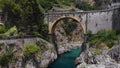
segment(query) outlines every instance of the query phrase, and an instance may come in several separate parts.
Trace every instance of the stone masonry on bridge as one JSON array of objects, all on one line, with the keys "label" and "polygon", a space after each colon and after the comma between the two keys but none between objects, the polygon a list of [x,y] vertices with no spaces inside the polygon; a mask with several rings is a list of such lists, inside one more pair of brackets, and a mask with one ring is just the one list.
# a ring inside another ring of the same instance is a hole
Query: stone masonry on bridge
[{"label": "stone masonry on bridge", "polygon": [[[49,26],[49,29],[53,28],[51,27],[53,22],[57,20],[59,20],[57,19],[63,16],[72,16],[77,19],[82,21],[83,24],[87,31],[89,30],[93,32],[91,33],[96,33],[100,30],[110,30],[115,29],[120,30],[120,28],[118,26],[119,24],[118,23],[120,21],[119,17],[120,19],[120,15],[119,11],[120,13],[120,8],[119,6],[120,4],[117,3],[117,6],[116,4],[112,4],[112,7],[108,9],[101,10],[89,11],[65,11],[53,12],[45,13],[45,19],[44,17],[45,24],[46,22]],[[115,25],[117,22],[118,25]],[[118,27],[115,27],[116,26]]]}]

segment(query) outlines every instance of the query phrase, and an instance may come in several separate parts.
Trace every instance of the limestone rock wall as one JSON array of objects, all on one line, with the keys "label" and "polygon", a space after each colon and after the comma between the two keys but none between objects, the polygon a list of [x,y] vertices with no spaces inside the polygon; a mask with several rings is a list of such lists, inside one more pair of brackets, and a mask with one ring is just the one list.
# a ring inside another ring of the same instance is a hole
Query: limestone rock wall
[{"label": "limestone rock wall", "polygon": [[[76,62],[78,62],[78,64],[77,68],[120,68],[120,65],[118,61],[119,61],[118,58],[119,60],[119,52],[118,54],[119,50],[118,52],[119,47],[118,49],[119,46],[118,46],[114,48],[109,51],[105,50],[101,50],[101,53],[96,55],[95,56],[94,48],[90,48],[84,52],[82,52],[78,58],[77,57]],[[115,59],[116,59],[118,60],[116,61]],[[111,57],[112,55],[112,59]],[[116,58],[115,57],[116,55]]]},{"label": "limestone rock wall", "polygon": [[[57,59],[57,54],[54,48],[54,45],[51,44],[44,40],[40,38],[24,38],[20,39],[14,39],[4,40],[0,40],[0,57],[0,61],[4,61],[2,62],[0,62],[0,68],[4,68],[2,67],[7,68],[47,68],[47,66],[51,63],[56,59]],[[36,44],[39,40],[40,45],[38,45],[41,49],[41,51],[37,53],[31,55],[27,57],[25,56],[23,50],[24,52],[24,48],[26,44]],[[9,54],[13,56],[8,56],[11,57],[11,58],[4,60],[4,58],[1,58],[1,56],[2,56],[6,57],[3,55]],[[12,60],[8,61],[6,61],[12,58],[14,60],[10,61]],[[8,51],[11,50],[12,54]],[[3,65],[4,63],[5,61],[5,65]]]}]

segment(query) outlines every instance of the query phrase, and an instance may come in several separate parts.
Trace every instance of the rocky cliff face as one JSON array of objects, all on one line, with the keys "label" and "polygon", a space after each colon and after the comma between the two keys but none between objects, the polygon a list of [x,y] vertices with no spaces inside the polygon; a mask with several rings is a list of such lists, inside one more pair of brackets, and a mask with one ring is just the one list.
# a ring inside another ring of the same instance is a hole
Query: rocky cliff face
[{"label": "rocky cliff face", "polygon": [[[14,42],[13,44],[3,45],[6,43],[1,43],[0,46],[0,68],[4,68],[2,67],[7,68],[47,68],[47,66],[57,58],[57,54],[55,50],[53,45],[42,39],[39,40],[35,43],[33,44],[39,43],[38,47],[39,46],[41,47],[41,51],[37,53],[33,54],[28,57],[25,56],[23,52],[24,51],[24,47],[26,47],[22,44],[19,43],[21,42]],[[32,39],[30,40],[34,40],[36,39]],[[8,56],[5,56],[6,55]]]},{"label": "rocky cliff face", "polygon": [[79,63],[77,67],[78,68],[120,68],[120,63],[119,65],[120,60],[119,56],[120,58],[119,54],[120,56],[120,50],[118,50],[119,48],[117,47],[120,47],[120,45],[118,46],[117,46],[108,51],[106,50],[101,50],[99,54],[99,51],[95,52],[94,50],[96,49],[92,48],[91,48],[87,50],[86,51],[81,53],[81,54],[76,60],[77,63]]}]

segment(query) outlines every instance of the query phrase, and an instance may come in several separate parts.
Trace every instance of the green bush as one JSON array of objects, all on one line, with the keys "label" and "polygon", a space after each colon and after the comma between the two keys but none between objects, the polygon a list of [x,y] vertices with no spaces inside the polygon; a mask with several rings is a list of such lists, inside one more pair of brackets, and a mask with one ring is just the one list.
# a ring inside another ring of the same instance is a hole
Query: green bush
[{"label": "green bush", "polygon": [[16,26],[11,27],[8,31],[7,31],[4,33],[7,37],[12,36],[17,36],[18,31],[17,30]]},{"label": "green bush", "polygon": [[45,23],[41,25],[41,29],[43,30],[39,30],[39,34],[40,33],[42,38],[48,41],[50,40],[50,38],[48,34],[49,34],[48,31],[49,33],[48,28],[48,24],[45,24]]},{"label": "green bush", "polygon": [[35,45],[27,44],[29,45],[26,45],[23,52],[26,57],[27,57],[31,55],[41,51],[41,48],[39,46]]},{"label": "green bush", "polygon": [[44,8],[45,11],[47,11],[52,8],[53,4],[52,0],[50,3],[49,0],[39,0],[40,5]]},{"label": "green bush", "polygon": [[80,3],[76,3],[76,8],[78,8],[84,10],[93,10],[98,9],[94,6],[92,6],[84,2],[78,2]]},{"label": "green bush", "polygon": [[4,35],[2,34],[0,34],[0,38],[4,38]]},{"label": "green bush", "polygon": [[0,56],[0,64],[4,66],[7,64],[8,64],[9,60],[9,57],[6,55],[2,55],[4,56]]},{"label": "green bush", "polygon": [[6,31],[5,26],[0,26],[0,33],[4,33]]},{"label": "green bush", "polygon": [[70,6],[71,4],[70,0],[64,0],[63,4],[67,6]]},{"label": "green bush", "polygon": [[8,63],[14,61],[14,56],[12,51],[9,47],[9,46],[2,43],[1,42],[0,46],[2,46],[4,47],[1,49],[5,49],[6,52],[2,55],[0,57],[0,64],[3,66],[7,65]]},{"label": "green bush", "polygon": [[41,34],[38,32],[33,32],[33,35],[41,37]]},{"label": "green bush", "polygon": [[[16,26],[11,27],[9,30],[7,30],[7,31],[5,30],[4,26],[0,28],[1,29],[0,31],[2,32],[4,32],[0,34],[0,38],[10,37],[9,36],[17,36],[18,35],[18,32]],[[6,32],[5,32],[6,31]]]},{"label": "green bush", "polygon": [[90,45],[99,45],[101,43],[106,43],[108,46],[109,47],[111,48],[112,46],[118,43],[118,34],[117,36],[116,31],[110,30],[112,31],[108,31],[102,30],[97,33],[98,34],[92,35],[89,37],[89,41]]},{"label": "green bush", "polygon": [[100,55],[101,53],[100,49],[95,49],[94,51],[94,55]]}]

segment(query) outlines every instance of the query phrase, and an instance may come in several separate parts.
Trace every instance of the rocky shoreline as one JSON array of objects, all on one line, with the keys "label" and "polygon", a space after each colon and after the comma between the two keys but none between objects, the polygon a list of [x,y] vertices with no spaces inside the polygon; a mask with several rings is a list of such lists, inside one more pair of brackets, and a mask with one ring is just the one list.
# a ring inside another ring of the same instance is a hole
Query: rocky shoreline
[{"label": "rocky shoreline", "polygon": [[70,42],[72,43],[68,43],[64,45],[59,45],[58,48],[59,46],[58,50],[58,54],[62,54],[66,52],[68,52],[74,49],[81,48],[82,42]]},{"label": "rocky shoreline", "polygon": [[[9,46],[9,47],[12,51],[13,53],[14,51],[14,56],[15,60],[11,62],[9,62],[6,66],[3,67],[7,68],[47,68],[50,63],[54,62],[54,60],[56,60],[58,56],[57,57],[57,53],[56,50],[55,50],[53,45],[44,40],[40,39],[39,40],[33,43],[35,44],[39,41],[40,44],[39,45],[41,48],[41,53],[37,53],[32,55],[28,57],[25,57],[23,53],[23,48],[26,46],[24,45],[20,42],[20,38],[19,41],[16,41],[11,44],[12,43],[8,44],[7,42],[7,46]],[[78,58],[76,58],[75,63],[77,64],[77,68],[120,68],[120,44],[118,45],[117,45],[108,50],[103,47],[99,50],[98,51],[95,47],[91,47],[86,50],[87,51],[82,52]],[[61,47],[59,47],[59,54],[62,54],[69,51],[73,49],[80,48],[82,44],[81,43],[81,42],[73,42],[65,45],[61,45]],[[6,53],[7,53],[6,49],[6,45],[0,44],[0,54],[1,56],[5,54]],[[0,65],[0,68],[1,68],[4,66]],[[31,40],[33,40],[32,38]]]},{"label": "rocky shoreline", "polygon": [[120,49],[119,51],[120,47],[120,44],[115,46],[109,50],[100,49],[100,54],[98,51],[97,55],[95,51],[94,53],[95,48],[90,48],[80,54],[80,56],[76,59],[76,63],[77,65],[78,63],[77,68],[120,68]]}]

